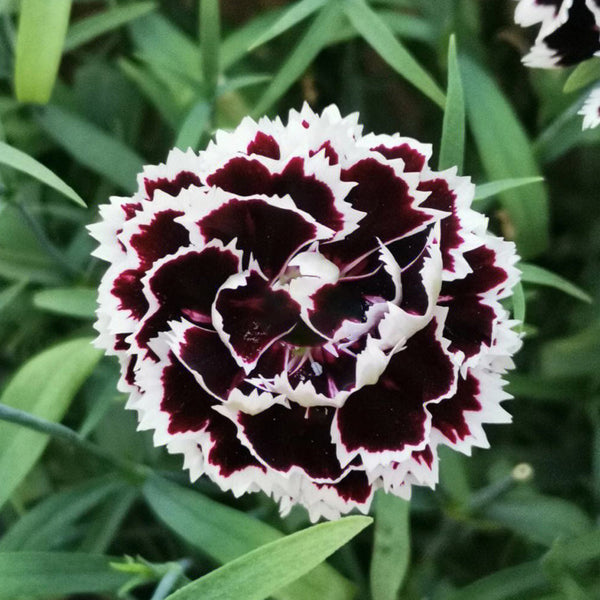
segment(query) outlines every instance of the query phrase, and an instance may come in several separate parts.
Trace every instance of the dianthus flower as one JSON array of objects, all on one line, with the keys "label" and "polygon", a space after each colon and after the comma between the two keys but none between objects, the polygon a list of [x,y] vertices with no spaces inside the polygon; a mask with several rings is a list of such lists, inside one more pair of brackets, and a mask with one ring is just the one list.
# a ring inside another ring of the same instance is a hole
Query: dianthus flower
[{"label": "dianthus flower", "polygon": [[[515,22],[524,27],[542,23],[535,42],[529,53],[523,57],[523,63],[528,67],[543,68],[567,67],[596,56],[600,56],[600,0],[519,0],[515,12]],[[584,115],[583,129],[594,127],[600,124],[600,109],[598,102],[600,87],[596,87],[578,114]]]},{"label": "dianthus flower", "polygon": [[486,232],[487,219],[470,208],[475,186],[453,169],[436,173],[428,165],[432,150],[427,145],[397,135],[362,135],[356,114],[343,118],[333,105],[317,116],[305,105],[300,112],[291,111],[286,126],[280,121],[244,119],[234,133],[216,132],[216,141],[200,154],[172,150],[165,164],[145,167],[138,179],[139,189],[131,198],[114,197],[101,210],[102,221],[90,228],[100,245],[94,254],[110,263],[99,290],[98,345],[120,359],[120,389],[129,394],[128,407],[138,412],[140,429],[153,429],[155,443],[182,455],[192,481],[204,474],[235,495],[262,490],[279,501],[283,514],[298,502],[308,509],[311,519],[334,518],[355,508],[366,512],[377,487],[407,498],[412,485],[436,485],[438,468],[437,447],[441,443],[468,454],[473,446],[487,446],[482,424],[510,421],[500,402],[507,398],[502,377],[521,343],[501,302],[518,279],[514,245]]}]

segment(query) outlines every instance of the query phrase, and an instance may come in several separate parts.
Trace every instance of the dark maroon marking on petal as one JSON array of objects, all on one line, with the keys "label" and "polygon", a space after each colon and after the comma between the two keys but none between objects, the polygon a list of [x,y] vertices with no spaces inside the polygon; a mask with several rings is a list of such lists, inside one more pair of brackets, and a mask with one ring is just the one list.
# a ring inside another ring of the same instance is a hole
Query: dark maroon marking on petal
[{"label": "dark maroon marking on petal", "polygon": [[317,154],[323,150],[325,151],[325,155],[328,159],[330,165],[336,165],[339,161],[339,157],[336,151],[334,150],[329,141],[325,141],[319,148],[318,150],[312,150],[309,152],[309,156],[313,156]]},{"label": "dark maroon marking on petal", "polygon": [[415,261],[423,252],[429,240],[431,232],[432,226],[429,226],[416,233],[390,243],[386,246],[402,270],[404,269]]},{"label": "dark maroon marking on petal", "polygon": [[205,239],[218,239],[227,244],[237,238],[236,246],[243,251],[247,257],[252,253],[266,277],[274,277],[281,271],[290,257],[300,248],[316,238],[316,227],[294,211],[273,206],[264,200],[254,199],[246,200],[232,199],[207,215],[197,223]]},{"label": "dark maroon marking on petal", "polygon": [[259,131],[256,135],[253,141],[248,144],[247,149],[247,154],[257,154],[277,160],[280,158],[280,148],[273,136],[266,135],[265,133]]},{"label": "dark maroon marking on petal", "polygon": [[294,326],[300,316],[300,306],[283,290],[273,291],[265,280],[256,271],[248,275],[245,285],[232,289],[222,289],[219,293],[215,306],[223,320],[223,329],[229,336],[229,342],[238,356],[248,363],[254,362],[267,346]]},{"label": "dark maroon marking on petal", "polygon": [[144,187],[149,200],[153,200],[155,192],[158,190],[162,191],[174,197],[176,197],[183,189],[187,189],[191,186],[202,186],[199,176],[189,171],[181,171],[173,179],[163,178],[154,179],[144,178]]},{"label": "dark maroon marking on petal", "polygon": [[449,251],[459,248],[464,241],[460,234],[461,228],[460,221],[456,213],[456,195],[448,186],[448,182],[443,179],[430,180],[432,181],[421,182],[417,188],[421,191],[430,192],[429,197],[423,202],[421,206],[451,213],[441,221],[441,248],[443,265],[444,269],[454,272],[455,260]]},{"label": "dark maroon marking on petal", "polygon": [[302,122],[302,126],[307,129],[308,129],[310,125],[309,124],[307,120],[303,120]]},{"label": "dark maroon marking on petal", "polygon": [[198,383],[193,376],[177,359],[172,352],[168,354],[170,363],[165,367],[161,376],[161,381],[163,388],[163,394],[161,402],[161,410],[169,414],[169,422],[168,431],[172,434],[181,433],[189,431],[201,431],[205,429],[211,420],[219,415],[211,408],[217,402]]},{"label": "dark maroon marking on petal", "polygon": [[179,355],[184,363],[191,369],[201,376],[208,389],[221,398],[226,399],[229,394],[244,378],[244,372],[235,362],[229,350],[223,343],[216,332],[199,327],[191,327],[184,333],[184,339],[180,346]]},{"label": "dark maroon marking on petal", "polygon": [[128,351],[130,348],[130,344],[126,342],[126,338],[130,335],[121,333],[115,335],[115,342],[113,348],[117,351]]},{"label": "dark maroon marking on petal", "polygon": [[125,369],[124,376],[126,383],[132,386],[138,387],[135,380],[135,368],[137,363],[138,357],[137,355],[131,355]]},{"label": "dark maroon marking on petal", "polygon": [[249,378],[261,376],[267,379],[271,379],[285,370],[288,351],[285,344],[277,341],[264,351],[259,360],[256,366],[250,374]]},{"label": "dark maroon marking on petal", "polygon": [[125,214],[126,220],[132,219],[136,214],[136,213],[142,209],[142,206],[140,202],[133,203],[126,203],[120,206]]},{"label": "dark maroon marking on petal", "polygon": [[151,222],[146,225],[140,225],[140,232],[131,236],[130,243],[140,259],[140,268],[147,269],[157,260],[163,257],[176,252],[179,248],[187,246],[189,242],[189,231],[182,225],[173,220],[185,213],[172,210],[165,210],[154,215]]},{"label": "dark maroon marking on petal", "polygon": [[343,471],[337,459],[334,445],[331,440],[330,431],[334,410],[326,407],[313,407],[308,409],[293,403],[290,409],[276,405],[256,415],[238,413],[238,420],[246,437],[257,455],[267,464],[278,471],[287,472],[294,466],[301,468],[311,477],[319,479],[336,479],[342,475]]},{"label": "dark maroon marking on petal", "polygon": [[349,472],[338,483],[330,485],[326,484],[316,484],[321,488],[329,488],[334,489],[339,496],[346,502],[354,502],[358,504],[364,504],[369,498],[372,492],[372,488],[364,471],[353,470]]},{"label": "dark maroon marking on petal", "polygon": [[478,398],[480,391],[479,381],[470,372],[465,379],[461,378],[458,381],[457,390],[455,395],[449,398],[445,399],[439,403],[428,407],[429,411],[432,416],[432,426],[442,432],[444,436],[454,443],[459,440],[464,440],[471,432],[465,417],[465,411],[481,411],[481,405],[477,398]]},{"label": "dark maroon marking on petal", "polygon": [[265,473],[266,469],[237,438],[237,430],[234,424],[228,419],[217,414],[218,418],[212,419],[208,428],[213,444],[207,458],[209,463],[218,467],[220,475],[224,477],[228,477],[236,473],[250,467],[257,467]]},{"label": "dark maroon marking on petal", "polygon": [[396,175],[392,167],[381,163],[373,158],[366,158],[341,173],[341,180],[359,183],[349,193],[346,199],[355,209],[366,213],[359,224],[359,228],[341,241],[323,245],[322,250],[330,260],[341,266],[360,256],[378,247],[377,237],[384,244],[403,237],[418,227],[432,220],[430,216],[413,206],[414,200],[405,181]]},{"label": "dark maroon marking on petal", "polygon": [[242,196],[250,196],[258,194],[265,194],[270,195],[272,173],[261,163],[257,160],[252,160],[245,157],[235,157],[230,160],[223,166],[212,174],[207,177],[207,185],[218,187],[225,191]]},{"label": "dark maroon marking on petal", "polygon": [[426,446],[423,450],[413,452],[412,456],[416,461],[426,465],[431,470],[434,460],[434,456],[432,450],[430,446]]},{"label": "dark maroon marking on petal", "polygon": [[444,337],[450,340],[449,350],[453,352],[462,351],[468,359],[479,353],[483,344],[490,346],[492,341],[493,326],[496,315],[492,307],[482,304],[478,296],[467,295],[448,300],[444,299],[439,301],[440,305],[448,307],[448,312],[443,333]]},{"label": "dark maroon marking on petal", "polygon": [[151,277],[149,283],[150,289],[159,302],[159,308],[147,318],[137,335],[136,340],[141,348],[146,348],[148,341],[166,329],[168,321],[184,318],[193,323],[210,327],[212,304],[219,289],[227,279],[239,270],[239,260],[232,252],[214,247],[206,247],[199,252],[193,251],[174,258],[161,265]]},{"label": "dark maroon marking on petal", "polygon": [[349,451],[364,449],[370,452],[390,451],[401,451],[407,445],[415,445],[424,441],[426,417],[425,403],[437,398],[450,390],[454,381],[454,368],[435,335],[437,325],[435,317],[430,324],[410,338],[405,349],[393,356],[386,370],[377,383],[360,389],[348,397],[344,406],[338,409],[338,426],[342,442]]},{"label": "dark maroon marking on petal", "polygon": [[143,287],[141,280],[144,274],[142,270],[136,269],[130,269],[121,273],[114,281],[111,294],[120,300],[118,308],[121,310],[128,311],[132,317],[138,321],[142,319],[148,310],[148,303],[143,293]]},{"label": "dark maroon marking on petal", "polygon": [[424,286],[421,272],[424,266],[425,261],[429,256],[429,252],[426,247],[420,257],[401,273],[402,299],[399,306],[408,313],[414,315],[425,315],[429,306],[429,299],[426,288]]},{"label": "dark maroon marking on petal", "polygon": [[405,143],[398,146],[392,147],[387,147],[383,145],[380,145],[371,149],[378,152],[388,159],[402,159],[405,164],[405,172],[421,172],[426,162],[426,157],[417,150],[412,148],[409,144]]}]

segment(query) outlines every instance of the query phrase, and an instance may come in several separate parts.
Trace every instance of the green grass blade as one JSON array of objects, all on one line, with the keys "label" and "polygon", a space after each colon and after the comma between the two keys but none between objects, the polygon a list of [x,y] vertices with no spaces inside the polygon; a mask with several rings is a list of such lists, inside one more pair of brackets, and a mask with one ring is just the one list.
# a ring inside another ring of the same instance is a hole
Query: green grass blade
[{"label": "green grass blade", "polygon": [[[521,330],[524,323],[525,323],[526,313],[526,304],[524,292],[523,287],[521,282],[518,282],[513,289],[512,301],[513,305],[513,318],[521,323]],[[515,329],[518,331],[519,326]]]},{"label": "green grass blade", "polygon": [[373,551],[370,573],[370,585],[372,600],[396,600],[404,579],[408,567],[410,556],[410,503],[402,499],[381,491],[377,493],[375,504],[375,527]]},{"label": "green grass blade", "polygon": [[50,98],[58,71],[71,8],[71,0],[22,0],[16,48],[15,75],[16,98],[22,102],[47,103]]},{"label": "green grass blade", "polygon": [[199,0],[200,8],[200,36],[202,52],[202,63],[203,75],[207,91],[209,97],[214,97],[219,74],[220,17],[219,0]]},{"label": "green grass blade", "polygon": [[5,143],[0,141],[0,163],[30,175],[39,181],[51,187],[76,203],[84,207],[86,206],[82,198],[70,187],[45,166],[29,155]]},{"label": "green grass blade", "polygon": [[[280,531],[241,512],[223,505],[157,476],[152,476],[144,486],[143,494],[150,507],[165,524],[186,541],[204,552],[220,563],[229,562],[263,545],[283,537]],[[326,598],[330,600],[349,600],[354,597],[354,586],[329,565],[323,563],[306,576],[274,594],[278,600],[311,600],[315,598]]]},{"label": "green grass blade", "polygon": [[64,47],[65,52],[73,50],[101,35],[105,34],[149,13],[156,9],[156,2],[144,1],[121,6],[115,6],[101,13],[92,15],[73,24],[69,29],[66,36]]},{"label": "green grass blade", "polygon": [[365,40],[392,68],[434,102],[444,109],[446,99],[444,94],[432,77],[427,73],[396,38],[383,19],[363,0],[348,0],[345,4],[345,12],[354,27]]},{"label": "green grass blade", "polygon": [[559,290],[581,301],[589,303],[593,302],[591,296],[572,283],[560,276],[547,270],[535,265],[521,262],[518,266],[522,273],[522,282],[527,283],[551,287]]},{"label": "green grass blade", "polygon": [[451,35],[448,52],[448,84],[440,150],[439,169],[443,170],[454,166],[458,166],[458,173],[462,172],[465,142],[465,112],[464,95],[457,56],[455,35]]},{"label": "green grass blade", "polygon": [[211,105],[205,100],[201,100],[192,107],[181,126],[174,145],[184,151],[190,148],[197,151],[202,135],[208,128],[211,112]]},{"label": "green grass blade", "polygon": [[262,31],[257,39],[249,45],[248,51],[251,51],[257,47],[284,33],[311,15],[318,10],[325,4],[327,0],[301,0],[293,4],[283,12],[279,18],[269,27]]},{"label": "green grass blade", "polygon": [[169,596],[167,600],[214,600],[226,598],[243,598],[247,600],[263,600],[271,596],[280,589],[313,569],[372,522],[372,518],[361,516],[350,516],[342,519],[313,526],[265,545],[241,557],[186,586]]},{"label": "green grass blade", "polygon": [[483,200],[504,192],[523,186],[544,181],[544,178],[540,176],[528,177],[512,179],[506,179],[487,183],[476,186],[474,201]]},{"label": "green grass blade", "polygon": [[[469,57],[463,56],[460,61],[461,70],[467,103],[467,112],[469,123],[477,145],[482,163],[489,177],[493,179],[539,176],[539,169],[534,158],[529,141],[522,127],[501,91],[487,72]],[[533,184],[525,190],[518,188],[505,191],[500,195],[500,200],[507,213],[515,229],[515,237],[519,251],[526,258],[537,255],[547,247],[549,242],[549,222],[548,197],[542,184]]]},{"label": "green grass blade", "polygon": [[565,83],[563,89],[564,93],[570,93],[582,88],[600,79],[600,58],[596,57],[593,57],[577,65]]},{"label": "green grass blade", "polygon": [[111,569],[108,556],[74,553],[26,552],[7,552],[0,554],[0,600],[11,600],[24,597],[33,597],[45,599],[69,594],[100,593],[116,593],[120,587],[126,583],[131,576]]},{"label": "green grass blade", "polygon": [[36,307],[49,312],[82,319],[93,320],[96,318],[95,312],[97,305],[97,290],[90,288],[59,288],[43,290],[33,295],[33,303]]},{"label": "green grass blade", "polygon": [[[99,350],[92,347],[90,338],[82,338],[63,343],[39,354],[25,364],[15,375],[0,398],[1,403],[27,412],[47,420],[56,421],[61,419],[79,388],[95,367],[102,354]],[[0,494],[0,506],[7,500],[40,457],[48,441],[48,436],[5,422],[0,422]]]},{"label": "green grass blade", "polygon": [[3,288],[0,292],[0,313],[6,308],[10,306],[19,296],[23,292],[27,286],[27,280],[22,280],[17,282],[7,287]]},{"label": "green grass blade", "polygon": [[119,140],[84,119],[57,106],[47,106],[38,118],[39,123],[47,134],[59,145],[63,147],[76,161],[103,176],[124,190],[131,192],[137,190],[136,176],[141,170],[144,163],[143,159]]},{"label": "green grass blade", "polygon": [[332,0],[319,12],[304,35],[271,82],[265,91],[252,112],[255,117],[262,116],[288,89],[293,83],[299,79],[318,53],[328,42],[329,38],[336,29],[341,20],[341,3],[337,0]]}]

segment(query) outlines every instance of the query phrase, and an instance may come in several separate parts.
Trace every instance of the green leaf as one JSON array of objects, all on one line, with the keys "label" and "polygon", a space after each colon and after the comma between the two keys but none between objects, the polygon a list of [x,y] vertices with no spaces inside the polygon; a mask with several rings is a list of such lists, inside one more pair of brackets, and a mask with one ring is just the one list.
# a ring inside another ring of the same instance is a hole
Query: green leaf
[{"label": "green leaf", "polygon": [[0,246],[0,276],[9,280],[18,281],[27,280],[33,283],[39,283],[47,285],[56,285],[61,283],[62,277],[55,270],[55,265],[45,256],[38,253],[14,251]]},{"label": "green leaf", "polygon": [[211,111],[211,106],[206,100],[201,100],[196,103],[192,107],[181,126],[174,145],[179,148],[185,151],[189,148],[193,150],[197,149],[203,134],[208,128]]},{"label": "green leaf", "polygon": [[465,112],[464,95],[456,50],[455,36],[451,34],[448,52],[448,85],[443,123],[439,162],[439,169],[443,170],[454,166],[458,166],[458,173],[462,172],[464,156],[465,136]]},{"label": "green leaf", "polygon": [[569,567],[576,567],[584,563],[600,558],[600,528],[596,528],[581,536],[567,540],[563,539],[557,539],[544,557],[543,563],[554,562]]},{"label": "green leaf", "polygon": [[200,8],[200,35],[202,54],[202,63],[203,75],[209,97],[213,97],[215,92],[219,75],[220,16],[219,0],[199,0]]},{"label": "green leaf", "polygon": [[81,206],[86,206],[82,198],[70,187],[45,166],[27,154],[5,143],[0,141],[0,163],[6,165],[29,175],[59,192]]},{"label": "green leaf", "polygon": [[122,26],[155,10],[156,6],[155,2],[145,1],[125,5],[112,7],[107,10],[78,21],[70,27],[67,33],[64,45],[64,52],[70,51],[90,41],[99,36],[109,32]]},{"label": "green leaf", "polygon": [[252,112],[255,117],[263,115],[288,89],[293,83],[299,79],[323,47],[327,45],[329,38],[336,29],[341,19],[341,3],[337,0],[331,0],[319,12],[302,38],[282,66],[265,91]]},{"label": "green leaf", "polygon": [[465,465],[465,456],[445,446],[441,446],[438,451],[440,463],[440,485],[452,502],[461,507],[465,507],[469,500],[471,493]]},{"label": "green leaf", "polygon": [[15,67],[15,88],[17,99],[23,102],[47,103],[50,98],[57,74],[68,24],[72,0],[22,0],[17,39]]},{"label": "green leaf", "polygon": [[96,318],[95,313],[97,305],[97,290],[90,288],[61,288],[47,289],[36,293],[33,297],[33,303],[36,307],[46,311],[78,318],[93,320]]},{"label": "green leaf", "polygon": [[523,287],[521,282],[519,282],[514,286],[512,295],[513,311],[513,318],[521,323],[521,327],[525,323],[526,311],[526,304],[524,292]]},{"label": "green leaf", "polygon": [[507,179],[481,184],[476,186],[474,201],[480,201],[499,194],[506,191],[512,190],[519,187],[541,182],[545,179],[539,175],[535,177],[530,177]]},{"label": "green leaf", "polygon": [[398,497],[378,491],[375,500],[375,528],[373,550],[370,573],[370,587],[373,600],[396,600],[408,567],[410,556],[410,503]]},{"label": "green leaf", "polygon": [[5,288],[0,291],[0,313],[7,307],[11,305],[27,286],[27,280],[22,280],[15,283]]},{"label": "green leaf", "polygon": [[444,94],[433,79],[419,64],[405,48],[395,37],[389,27],[373,9],[363,0],[348,0],[345,4],[345,12],[352,24],[369,45],[396,71],[423,93],[443,109],[446,101]]},{"label": "green leaf", "polygon": [[[200,494],[181,487],[157,476],[151,476],[143,488],[143,494],[150,507],[164,523],[186,541],[221,563],[229,562],[258,547],[283,537],[282,533],[276,529],[241,512],[218,503]],[[311,600],[315,598],[326,598],[330,600],[350,600],[354,595],[354,586],[330,566],[325,564],[318,567],[305,577],[274,594],[278,600]]]},{"label": "green leaf", "polygon": [[[532,153],[529,141],[513,110],[492,78],[471,58],[463,56],[460,61],[466,100],[468,120],[478,148],[480,158],[489,177],[495,179],[535,176],[539,176],[539,170]],[[548,200],[546,192],[541,184],[529,186],[525,192],[520,188],[504,191],[500,196],[500,201],[507,212],[515,229],[515,237],[520,254],[526,258],[537,255],[547,247],[549,242],[549,223]]]},{"label": "green leaf", "polygon": [[168,597],[168,600],[214,600],[228,598],[243,598],[247,600],[264,600],[285,586],[311,570],[373,522],[371,518],[362,516],[350,516],[336,521],[319,524],[267,544],[235,560],[182,588]]},{"label": "green leaf", "polygon": [[[103,353],[91,346],[91,338],[80,338],[60,344],[37,355],[18,370],[0,398],[1,403],[30,413],[41,418],[52,421],[59,421],[66,411],[76,393],[94,368]],[[49,436],[5,422],[0,422],[0,494],[0,506],[9,498],[40,457],[48,441]]]},{"label": "green leaf", "polygon": [[128,581],[129,576],[111,569],[110,560],[107,556],[75,553],[23,552],[5,552],[0,554],[0,600],[13,600],[20,597],[38,597],[44,599],[72,594],[115,592]]},{"label": "green leaf", "polygon": [[257,47],[284,33],[308,17],[323,6],[327,0],[300,0],[284,10],[284,11],[271,26],[262,30],[258,38],[250,44],[248,50],[251,51]]},{"label": "green leaf", "polygon": [[56,143],[64,148],[76,161],[103,176],[121,188],[129,192],[133,192],[137,189],[136,176],[142,169],[144,162],[135,152],[116,139],[86,120],[57,106],[47,106],[38,118],[39,123],[45,131]]},{"label": "green leaf", "polygon": [[566,93],[571,93],[592,83],[600,79],[600,58],[596,57],[593,57],[577,65],[564,84],[563,91]]},{"label": "green leaf", "polygon": [[539,562],[535,561],[500,570],[461,589],[454,593],[449,595],[448,600],[503,600],[521,598],[533,598],[533,592],[543,589],[547,586],[547,581],[541,569]]},{"label": "green leaf", "polygon": [[567,280],[560,276],[536,265],[521,262],[518,266],[522,273],[521,279],[525,283],[533,284],[551,287],[559,290],[575,298],[584,302],[591,303],[593,299],[588,294]]}]

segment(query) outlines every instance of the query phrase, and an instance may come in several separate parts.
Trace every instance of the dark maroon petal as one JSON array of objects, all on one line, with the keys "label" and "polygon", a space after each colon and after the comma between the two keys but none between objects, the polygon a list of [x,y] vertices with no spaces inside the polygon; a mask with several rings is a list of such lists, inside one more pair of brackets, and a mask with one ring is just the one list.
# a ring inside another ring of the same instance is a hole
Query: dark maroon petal
[{"label": "dark maroon petal", "polygon": [[346,198],[353,208],[366,213],[359,224],[359,228],[342,240],[322,246],[322,251],[330,260],[342,266],[368,252],[375,250],[378,246],[377,238],[384,244],[403,237],[432,220],[431,216],[415,207],[413,197],[406,182],[396,174],[391,166],[381,163],[372,157],[360,161],[348,169],[342,171],[341,180],[357,182]]},{"label": "dark maroon petal", "polygon": [[407,143],[404,143],[397,146],[389,147],[382,145],[373,148],[371,149],[378,152],[388,159],[401,159],[405,162],[404,172],[420,172],[425,165],[427,158],[417,150],[413,148]]},{"label": "dark maroon petal", "polygon": [[[434,461],[434,455],[432,449],[428,444],[423,450],[415,451],[411,454],[412,458],[418,462],[425,465],[430,469],[432,468]],[[431,407],[435,405],[430,405]]]},{"label": "dark maroon petal", "polygon": [[420,182],[418,189],[421,191],[430,192],[429,197],[423,202],[422,206],[451,213],[441,221],[441,248],[443,264],[444,269],[454,272],[454,258],[450,253],[451,250],[459,248],[464,241],[459,233],[462,228],[456,212],[456,194],[449,188],[447,180],[442,179],[435,179],[433,180]]},{"label": "dark maroon petal", "polygon": [[131,317],[139,321],[142,319],[148,310],[149,306],[143,292],[143,285],[141,281],[145,273],[140,269],[130,269],[121,273],[114,281],[111,294],[120,300],[118,307],[121,310],[128,311]]},{"label": "dark maroon petal", "polygon": [[198,223],[201,232],[206,240],[219,239],[226,245],[236,238],[236,246],[248,256],[252,253],[266,277],[274,277],[279,273],[291,256],[300,248],[316,238],[317,229],[301,215],[291,210],[276,207],[263,200],[255,199],[245,200],[233,199],[203,217]]},{"label": "dark maroon petal", "polygon": [[189,171],[180,171],[173,179],[165,178],[158,178],[156,179],[144,178],[144,186],[148,200],[153,200],[155,192],[159,190],[175,197],[184,189],[186,189],[193,185],[197,186],[201,186],[201,181],[199,176]]},{"label": "dark maroon petal", "polygon": [[127,334],[120,333],[120,334],[115,335],[115,342],[113,348],[117,351],[128,351],[130,348],[130,344],[126,342]]},{"label": "dark maroon petal", "polygon": [[230,160],[222,167],[212,174],[207,177],[207,185],[218,187],[225,191],[242,196],[250,196],[260,194],[265,194],[270,195],[272,183],[272,175],[268,169],[261,163],[257,160],[252,160],[245,157],[235,157]]},{"label": "dark maroon petal", "polygon": [[451,391],[455,378],[454,368],[436,335],[437,324],[435,317],[430,324],[410,338],[405,349],[392,357],[387,368],[376,385],[363,387],[349,396],[344,405],[338,411],[337,424],[343,445],[350,451],[365,450],[369,452],[400,451],[408,445],[417,445],[425,441],[427,416],[424,405]]},{"label": "dark maroon petal", "polygon": [[206,247],[200,251],[192,251],[175,257],[161,265],[151,277],[148,284],[159,305],[157,310],[146,319],[136,337],[140,348],[147,348],[147,342],[161,331],[165,331],[168,320],[178,320],[183,318],[196,324],[211,324],[211,308],[218,290],[229,277],[238,271],[240,261],[232,251],[215,247]]},{"label": "dark maroon petal", "polygon": [[256,135],[253,141],[248,144],[247,149],[247,154],[257,154],[277,160],[280,158],[280,149],[275,139],[271,136],[259,131]]},{"label": "dark maroon petal", "polygon": [[255,452],[267,465],[279,471],[288,472],[294,467],[299,467],[312,478],[335,480],[344,473],[337,459],[334,445],[331,440],[330,431],[334,410],[326,407],[313,407],[308,409],[293,403],[289,409],[279,405],[275,405],[259,414],[253,415],[238,412],[238,420],[242,432]]},{"label": "dark maroon petal", "polygon": [[275,340],[291,330],[299,319],[300,307],[284,290],[273,291],[267,282],[257,272],[252,272],[247,276],[245,284],[233,289],[225,288],[220,290],[215,303],[215,308],[223,320],[220,327],[228,337],[229,343],[238,357],[247,365],[254,364],[265,349]]},{"label": "dark maroon petal", "polygon": [[137,361],[138,357],[137,355],[132,355],[128,360],[126,368],[124,370],[124,379],[128,385],[138,387],[136,383],[136,377],[135,379]]},{"label": "dark maroon petal", "polygon": [[423,277],[421,273],[425,265],[426,260],[430,257],[430,251],[426,247],[421,254],[410,266],[403,270],[401,274],[402,294],[402,299],[399,306],[408,313],[412,315],[426,315],[431,300],[423,283]]},{"label": "dark maroon petal", "polygon": [[122,209],[125,214],[126,220],[132,219],[136,214],[136,213],[142,209],[142,206],[140,202],[131,202],[120,205]]},{"label": "dark maroon petal", "polygon": [[199,375],[208,389],[221,399],[226,399],[229,394],[244,379],[244,372],[233,359],[229,350],[223,343],[216,332],[199,327],[191,326],[184,333],[176,354],[187,367]]},{"label": "dark maroon petal", "polygon": [[338,482],[334,484],[318,484],[319,488],[334,489],[339,496],[346,502],[351,502],[359,504],[363,504],[368,500],[372,493],[372,487],[364,471],[354,470],[349,472]]},{"label": "dark maroon petal", "polygon": [[448,439],[454,443],[459,440],[463,440],[471,433],[465,417],[465,411],[481,411],[481,405],[478,399],[480,391],[479,381],[469,372],[466,378],[459,378],[455,395],[443,400],[439,403],[430,405],[428,409],[432,416],[432,426],[441,432]]},{"label": "dark maroon petal", "polygon": [[200,431],[205,429],[212,419],[223,418],[211,408],[217,401],[201,387],[188,369],[183,366],[171,352],[168,357],[169,363],[162,371],[161,382],[163,391],[160,409],[169,414],[169,422],[168,431],[172,434],[190,431]]},{"label": "dark maroon petal", "polygon": [[168,209],[155,214],[149,224],[141,224],[139,232],[131,236],[130,244],[136,253],[140,261],[140,268],[147,269],[158,259],[173,253],[189,244],[189,231],[182,225],[173,220],[185,213]]},{"label": "dark maroon petal", "polygon": [[330,165],[336,165],[339,161],[339,157],[336,151],[334,150],[329,141],[325,141],[319,148],[318,150],[309,152],[309,156],[313,156],[317,154],[323,150],[325,155],[328,159]]}]

